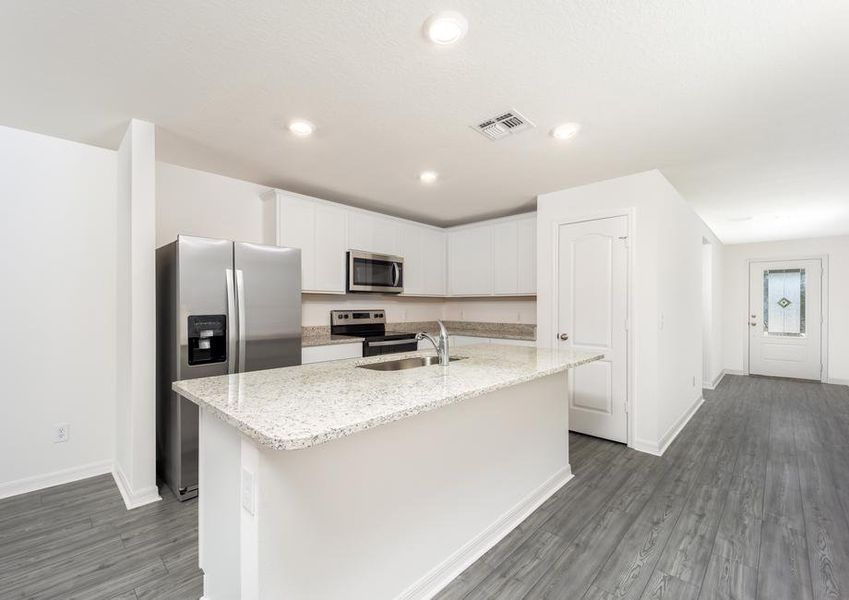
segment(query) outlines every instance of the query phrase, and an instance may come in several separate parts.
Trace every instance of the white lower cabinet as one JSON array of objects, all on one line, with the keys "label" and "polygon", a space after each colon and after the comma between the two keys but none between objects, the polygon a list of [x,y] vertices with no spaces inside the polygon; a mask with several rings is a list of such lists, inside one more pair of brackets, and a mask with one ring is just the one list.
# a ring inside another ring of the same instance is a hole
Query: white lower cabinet
[{"label": "white lower cabinet", "polygon": [[337,360],[362,357],[362,342],[356,342],[348,344],[337,344],[318,346],[302,347],[302,364],[307,364]]}]

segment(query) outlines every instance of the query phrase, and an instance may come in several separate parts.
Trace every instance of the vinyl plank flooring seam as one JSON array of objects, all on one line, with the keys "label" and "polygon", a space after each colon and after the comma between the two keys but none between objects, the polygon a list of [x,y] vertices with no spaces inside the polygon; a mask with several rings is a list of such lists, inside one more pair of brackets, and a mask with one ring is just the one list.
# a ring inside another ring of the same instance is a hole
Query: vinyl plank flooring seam
[{"label": "vinyl plank flooring seam", "polygon": [[[661,579],[666,576],[670,576],[680,580],[687,584],[694,585],[700,589],[706,575],[709,561],[713,553],[720,524],[730,493],[730,478],[722,492],[721,502],[716,513],[716,521],[709,538],[705,540],[710,547],[707,551],[705,564],[698,567],[702,569],[701,577],[697,577],[697,583],[680,577],[674,572],[667,572],[666,568],[660,568],[671,542],[674,538],[677,530],[686,511],[682,510],[661,554],[650,580],[654,579],[656,573],[660,574]],[[730,472],[733,473],[740,453],[740,440],[745,431],[748,424],[748,419],[741,425],[733,419],[726,419],[720,430],[720,434],[725,433],[734,450],[734,458],[733,463],[730,467]],[[712,466],[709,461],[703,465],[697,480],[700,480],[705,471]],[[720,469],[724,467],[721,463],[722,455],[716,457],[717,463],[716,468]],[[695,493],[695,488],[690,491],[691,496]],[[689,502],[692,498],[688,497],[684,505]]]},{"label": "vinyl plank flooring seam", "polygon": [[[705,581],[710,571],[710,561],[714,560],[715,551],[716,551],[717,538],[721,524],[727,510],[731,492],[729,490],[726,494],[720,513],[720,522],[714,534],[708,559],[708,563],[697,586],[699,591],[699,597],[701,597],[704,587]],[[753,420],[749,410],[745,410],[745,420],[743,425],[740,429],[739,436],[736,441],[736,451],[734,461],[732,468],[732,476],[735,471],[742,452],[742,437],[745,436],[751,426]]]}]

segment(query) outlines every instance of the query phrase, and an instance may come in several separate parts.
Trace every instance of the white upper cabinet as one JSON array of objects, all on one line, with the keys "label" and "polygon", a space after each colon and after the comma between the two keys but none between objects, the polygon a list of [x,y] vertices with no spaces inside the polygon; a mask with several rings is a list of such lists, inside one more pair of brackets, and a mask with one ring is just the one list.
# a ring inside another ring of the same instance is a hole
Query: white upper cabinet
[{"label": "white upper cabinet", "polygon": [[382,254],[399,255],[399,227],[401,223],[397,220],[374,213],[370,213],[351,209],[348,216],[348,239],[349,249],[359,250]]},{"label": "white upper cabinet", "polygon": [[344,208],[329,203],[319,202],[304,196],[275,191],[272,200],[276,203],[277,223],[277,245],[300,248],[302,257],[302,291],[321,293],[345,293],[346,263],[347,240],[346,236],[347,212]]},{"label": "white upper cabinet", "polygon": [[521,294],[536,295],[537,291],[536,274],[537,276],[536,259],[537,252],[536,239],[537,228],[536,213],[532,215],[516,221],[517,227],[517,251],[518,255],[517,262],[518,272],[516,293]]},{"label": "white upper cabinet", "polygon": [[449,295],[460,296],[472,296],[491,295],[493,290],[492,226],[474,226],[449,231],[448,235],[449,277]]},{"label": "white upper cabinet", "polygon": [[339,292],[344,293],[346,289],[346,265],[347,239],[346,235],[348,215],[345,210],[331,205],[321,204],[316,204],[315,215],[315,283],[312,290],[326,292]]},{"label": "white upper cabinet", "polygon": [[448,266],[449,272],[449,296],[536,295],[536,216],[521,215],[449,230]]},{"label": "white upper cabinet", "polygon": [[518,253],[517,248],[518,226],[515,220],[496,224],[492,226],[493,249],[492,257],[493,265],[493,293],[497,295],[514,293],[518,288]]},{"label": "white upper cabinet", "polygon": [[399,253],[404,259],[404,295],[423,296],[445,296],[445,233],[440,230],[423,225],[409,223],[399,223],[398,229]]},{"label": "white upper cabinet", "polygon": [[423,228],[410,224],[401,224],[399,228],[399,238],[400,244],[399,255],[404,258],[403,277],[404,295],[422,295],[426,293],[425,262],[422,246]]},{"label": "white upper cabinet", "polygon": [[302,292],[342,294],[346,293],[346,251],[352,249],[404,257],[404,296],[459,296],[532,295],[536,294],[536,215],[521,215],[446,230],[275,189],[265,197],[273,203],[276,214],[277,245],[301,248],[302,254]]},{"label": "white upper cabinet", "polygon": [[424,274],[424,290],[423,294],[435,296],[446,296],[446,232],[425,227],[421,230],[422,266]]}]

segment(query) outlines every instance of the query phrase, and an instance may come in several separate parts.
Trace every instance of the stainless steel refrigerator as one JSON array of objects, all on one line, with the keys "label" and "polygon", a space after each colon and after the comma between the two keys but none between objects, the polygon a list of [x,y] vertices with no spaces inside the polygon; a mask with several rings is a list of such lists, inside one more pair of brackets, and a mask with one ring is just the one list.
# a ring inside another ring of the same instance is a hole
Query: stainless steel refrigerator
[{"label": "stainless steel refrigerator", "polygon": [[301,255],[299,249],[185,236],[179,236],[176,241],[158,249],[156,253],[157,281],[157,463],[159,475],[181,501],[195,497],[198,492],[198,407],[171,391],[173,381],[296,365],[301,364]]}]

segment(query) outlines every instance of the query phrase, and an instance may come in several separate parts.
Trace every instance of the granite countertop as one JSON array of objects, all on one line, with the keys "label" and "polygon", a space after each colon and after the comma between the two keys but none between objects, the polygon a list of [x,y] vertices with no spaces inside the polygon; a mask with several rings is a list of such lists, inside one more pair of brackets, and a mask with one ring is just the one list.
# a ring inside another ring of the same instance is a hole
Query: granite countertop
[{"label": "granite countertop", "polygon": [[276,450],[294,450],[313,446],[494,391],[566,370],[602,358],[600,354],[571,350],[553,350],[491,344],[459,348],[454,355],[468,358],[453,362],[446,370],[438,365],[391,372],[385,372],[356,368],[360,365],[434,353],[424,351],[320,363],[174,382],[172,387],[176,392],[213,413],[262,445]]}]

